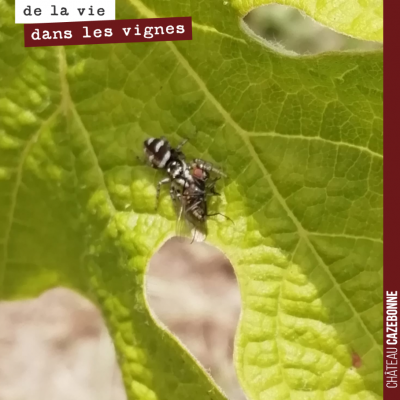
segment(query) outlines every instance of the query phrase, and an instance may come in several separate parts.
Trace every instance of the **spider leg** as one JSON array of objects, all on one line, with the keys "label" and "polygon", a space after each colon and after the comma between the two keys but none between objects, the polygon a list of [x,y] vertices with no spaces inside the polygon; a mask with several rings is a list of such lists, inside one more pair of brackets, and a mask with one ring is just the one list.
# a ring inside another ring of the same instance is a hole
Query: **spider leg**
[{"label": "spider leg", "polygon": [[180,150],[183,146],[185,144],[188,142],[188,139],[184,139],[176,148],[176,151],[180,152]]},{"label": "spider leg", "polygon": [[208,172],[213,172],[223,177],[227,177],[227,175],[217,168],[211,163],[201,159],[197,158],[193,160],[193,164],[196,164],[197,166],[201,166],[204,168],[200,168]]},{"label": "spider leg", "polygon": [[157,185],[156,192],[156,209],[158,208],[159,196],[160,196],[161,186],[164,184],[170,183],[171,181],[171,179],[169,178],[165,178],[161,180],[160,180]]},{"label": "spider leg", "polygon": [[225,215],[221,213],[217,212],[212,214],[207,214],[207,217],[211,217],[213,216],[220,215],[229,220],[233,223],[235,222],[232,219]]}]

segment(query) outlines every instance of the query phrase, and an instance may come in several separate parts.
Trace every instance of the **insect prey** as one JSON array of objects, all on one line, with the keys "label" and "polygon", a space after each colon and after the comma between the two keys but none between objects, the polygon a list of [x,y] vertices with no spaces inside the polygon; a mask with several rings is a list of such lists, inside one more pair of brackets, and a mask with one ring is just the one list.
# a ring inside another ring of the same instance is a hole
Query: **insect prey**
[{"label": "insect prey", "polygon": [[[219,196],[215,189],[216,182],[222,177],[226,177],[226,175],[211,163],[198,158],[193,159],[190,163],[186,163],[186,158],[181,149],[187,140],[183,141],[174,149],[165,138],[149,138],[144,143],[144,151],[149,163],[153,168],[164,170],[167,176],[159,181],[157,185],[156,196],[157,205],[162,185],[166,184],[170,184],[170,196],[176,206],[178,213],[178,224],[183,219],[196,227],[199,223],[204,225],[208,217],[216,215],[222,215],[228,219],[231,219],[220,213],[208,214],[207,198],[211,196]],[[215,174],[217,176],[211,179],[211,174]]]}]

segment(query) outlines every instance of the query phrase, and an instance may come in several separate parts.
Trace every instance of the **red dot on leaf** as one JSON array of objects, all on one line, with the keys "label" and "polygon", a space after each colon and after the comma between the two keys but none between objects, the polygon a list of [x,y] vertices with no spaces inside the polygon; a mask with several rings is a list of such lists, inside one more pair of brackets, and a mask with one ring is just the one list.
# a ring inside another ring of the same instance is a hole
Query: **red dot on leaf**
[{"label": "red dot on leaf", "polygon": [[358,368],[360,368],[362,365],[362,360],[360,356],[355,352],[352,352],[352,363],[353,367]]}]

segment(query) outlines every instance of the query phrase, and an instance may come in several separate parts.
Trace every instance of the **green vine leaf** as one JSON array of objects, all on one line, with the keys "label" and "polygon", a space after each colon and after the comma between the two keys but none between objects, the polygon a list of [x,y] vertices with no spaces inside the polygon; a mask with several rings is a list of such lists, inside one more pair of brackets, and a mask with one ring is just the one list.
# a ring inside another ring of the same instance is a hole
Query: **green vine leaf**
[{"label": "green vine leaf", "polygon": [[[234,224],[219,218],[209,221],[209,241],[223,250],[234,266],[241,290],[243,310],[235,342],[235,361],[239,379],[249,399],[382,399],[382,52],[329,54],[310,57],[289,57],[274,52],[248,36],[239,28],[237,10],[223,2],[117,0],[118,19],[181,16],[193,16],[193,41],[60,47],[23,48],[23,26],[14,24],[13,3],[0,0],[0,295],[3,300],[35,296],[47,288],[62,285],[83,293],[101,307],[115,343],[129,398],[147,400],[222,399],[226,398],[178,341],[155,322],[148,308],[143,290],[145,271],[149,258],[166,239],[174,234],[175,216],[167,190],[155,212],[155,185],[161,175],[138,161],[144,138],[165,135],[175,145],[183,138],[191,139],[185,148],[188,157],[201,157],[222,166],[228,177],[218,188],[222,199],[210,206],[234,219]],[[366,37],[361,24],[341,29],[347,33]],[[335,28],[350,25],[333,20],[324,22]],[[372,33],[379,35],[379,23],[374,23]],[[355,353],[361,362],[351,365]],[[369,21],[362,12],[358,20]]]}]

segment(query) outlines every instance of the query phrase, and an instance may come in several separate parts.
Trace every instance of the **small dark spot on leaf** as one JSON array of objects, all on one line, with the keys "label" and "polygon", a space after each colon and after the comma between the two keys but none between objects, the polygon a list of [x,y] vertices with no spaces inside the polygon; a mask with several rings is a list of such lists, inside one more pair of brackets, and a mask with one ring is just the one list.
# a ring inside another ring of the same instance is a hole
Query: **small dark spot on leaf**
[{"label": "small dark spot on leaf", "polygon": [[360,368],[362,365],[362,361],[361,357],[357,353],[353,351],[352,354],[352,366],[356,368]]}]

